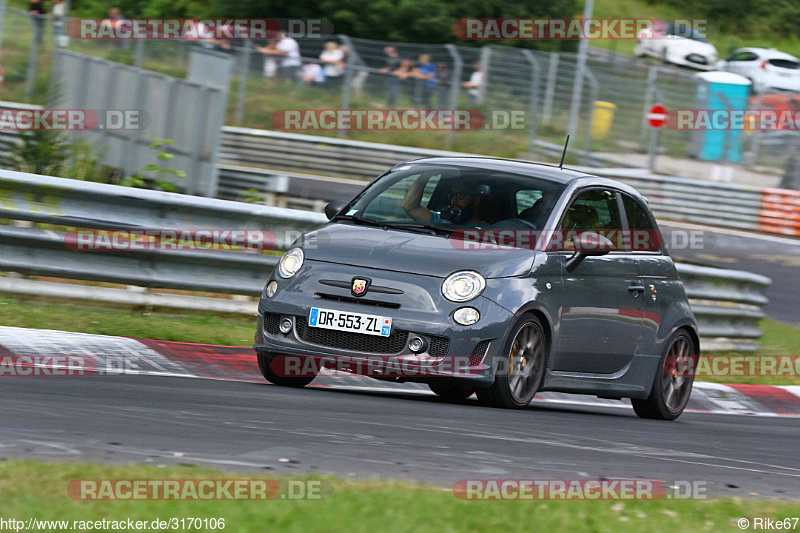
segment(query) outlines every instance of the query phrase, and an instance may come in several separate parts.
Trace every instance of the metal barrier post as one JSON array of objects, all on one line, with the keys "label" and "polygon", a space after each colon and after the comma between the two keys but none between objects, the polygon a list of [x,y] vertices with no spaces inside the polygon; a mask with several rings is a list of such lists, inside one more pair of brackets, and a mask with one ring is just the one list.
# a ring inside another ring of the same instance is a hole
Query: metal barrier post
[{"label": "metal barrier post", "polygon": [[[584,72],[586,65],[586,58],[588,51],[588,39],[581,39],[579,42],[576,70],[571,100],[568,134],[573,137],[575,136],[578,124],[580,108],[580,101],[582,97]],[[594,0],[586,0],[583,15],[583,20],[591,20],[593,12]]]},{"label": "metal barrier post", "polygon": [[557,77],[559,61],[560,57],[558,53],[551,53],[549,62],[543,106],[543,116],[542,121],[544,125],[549,125],[551,121],[553,102]]},{"label": "metal barrier post", "polygon": [[29,53],[26,78],[25,93],[26,99],[30,99],[32,95],[34,87],[36,72],[36,66],[39,42],[42,37],[45,16],[41,15],[29,15],[34,30],[32,35],[31,46]]},{"label": "metal barrier post", "polygon": [[595,108],[595,103],[599,98],[599,84],[597,79],[593,73],[588,69],[584,70],[584,75],[589,82],[591,89],[589,120],[586,128],[585,139],[585,147],[583,157],[585,164],[588,164],[591,156],[591,145],[592,137],[591,132]]},{"label": "metal barrier post", "polygon": [[0,0],[0,59],[2,56],[2,52],[3,32],[5,15],[6,7],[6,0]]},{"label": "metal barrier post", "polygon": [[[650,135],[650,140],[648,154],[648,167],[651,172],[655,172],[655,160],[657,153],[659,133],[661,128],[651,128]],[[653,86],[653,90],[659,103],[663,103],[663,94],[657,87]]]},{"label": "metal barrier post", "polygon": [[656,87],[658,72],[658,67],[653,66],[648,70],[647,87],[644,100],[644,104],[642,114],[640,139],[644,139],[648,132],[646,116],[653,104],[653,92]]},{"label": "metal barrier post", "polygon": [[540,63],[535,57],[532,51],[523,48],[522,53],[531,65],[531,74],[529,100],[529,149],[530,154],[534,152],[535,144],[537,125],[537,113],[539,85],[539,75]]},{"label": "metal barrier post", "polygon": [[237,101],[234,120],[236,124],[241,125],[243,121],[247,88],[251,58],[252,48],[252,41],[246,40],[244,44],[244,49],[240,49],[241,57],[241,69],[239,81]]},{"label": "metal barrier post", "polygon": [[[349,37],[343,34],[338,36],[347,47],[348,51],[344,80],[342,90],[342,99],[341,110],[348,110],[351,106],[351,88],[353,77],[353,73],[355,66],[355,57],[356,51]],[[339,129],[337,135],[339,137],[345,137],[348,131]]]},{"label": "metal barrier post", "polygon": [[143,58],[144,52],[145,40],[141,39],[137,39],[135,44],[134,51],[134,66],[141,69]]},{"label": "metal barrier post", "polygon": [[484,103],[486,88],[488,84],[489,71],[491,58],[491,51],[490,47],[486,46],[481,48],[480,58],[481,72],[483,73],[482,80],[479,89],[479,97],[478,99],[479,103]]},{"label": "metal barrier post", "polygon": [[[450,93],[449,97],[451,110],[458,108],[458,101],[460,89],[463,66],[463,61],[454,44],[446,44],[445,47],[453,61],[453,67],[450,78],[451,82]],[[454,129],[452,128],[446,132],[446,148],[451,148],[454,136]]]}]

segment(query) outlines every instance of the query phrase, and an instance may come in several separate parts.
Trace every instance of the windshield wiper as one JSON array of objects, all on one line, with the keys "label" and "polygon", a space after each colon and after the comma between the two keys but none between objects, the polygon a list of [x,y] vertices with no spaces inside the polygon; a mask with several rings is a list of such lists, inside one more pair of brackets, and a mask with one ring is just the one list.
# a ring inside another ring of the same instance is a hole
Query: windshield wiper
[{"label": "windshield wiper", "polygon": [[359,224],[369,225],[379,227],[386,227],[385,223],[372,219],[359,217],[352,215],[339,215],[334,217],[331,221],[338,221],[342,220],[355,222]]},{"label": "windshield wiper", "polygon": [[432,225],[433,224],[419,223],[411,223],[398,222],[394,223],[383,223],[387,226],[394,229],[398,229],[414,231],[422,231],[434,235],[450,235],[453,230]]}]

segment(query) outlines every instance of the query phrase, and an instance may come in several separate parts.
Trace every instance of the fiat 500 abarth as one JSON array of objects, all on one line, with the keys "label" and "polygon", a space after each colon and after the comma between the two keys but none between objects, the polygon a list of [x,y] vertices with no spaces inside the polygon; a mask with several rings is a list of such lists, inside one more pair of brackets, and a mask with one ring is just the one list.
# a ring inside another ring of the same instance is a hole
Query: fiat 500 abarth
[{"label": "fiat 500 abarth", "polygon": [[321,367],[388,380],[426,382],[434,393],[451,400],[463,400],[475,393],[482,404],[517,409],[528,405],[538,391],[559,391],[617,399],[630,398],[636,413],[644,418],[675,419],[684,410],[691,392],[693,377],[680,369],[700,353],[696,323],[675,267],[661,239],[647,202],[637,191],[621,182],[544,165],[495,158],[425,158],[399,164],[373,181],[350,202],[333,202],[325,209],[330,222],[300,237],[280,260],[262,292],[254,347],[263,376],[274,384],[299,387],[311,382]]}]

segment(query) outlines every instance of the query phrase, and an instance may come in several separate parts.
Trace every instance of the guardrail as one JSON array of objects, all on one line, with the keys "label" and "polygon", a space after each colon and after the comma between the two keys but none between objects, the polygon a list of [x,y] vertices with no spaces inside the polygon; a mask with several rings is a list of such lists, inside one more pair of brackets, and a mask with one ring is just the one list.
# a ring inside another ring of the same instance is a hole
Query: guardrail
[{"label": "guardrail", "polygon": [[[0,225],[0,270],[28,275],[127,284],[142,287],[179,289],[251,296],[258,296],[279,255],[258,252],[211,249],[191,251],[131,248],[121,251],[82,251],[67,245],[71,228],[144,230],[227,229],[268,230],[276,234],[274,250],[284,250],[296,236],[324,222],[326,218],[318,213],[56,178],[0,170],[0,219],[19,221],[17,226]],[[678,268],[699,323],[705,350],[732,349],[755,350],[760,334],[757,324],[767,300],[764,293],[771,280],[751,273],[681,264]],[[254,302],[222,302],[218,299],[160,295],[147,297],[136,291],[127,299],[122,290],[0,278],[0,291],[68,297],[237,312],[255,312]],[[32,223],[51,224],[51,228],[21,227]]]},{"label": "guardrail", "polygon": [[[586,172],[616,179],[630,184],[646,195],[656,215],[665,219],[692,221],[712,225],[796,236],[800,236],[800,192],[767,188],[762,189],[730,184],[653,174],[645,169],[576,167]],[[268,169],[271,174],[284,173],[291,178],[291,173],[297,171],[317,172],[326,176],[343,176],[359,179],[372,179],[397,163],[414,158],[437,156],[468,156],[473,154],[406,147],[309,135],[243,128],[224,127],[220,163],[239,166],[241,172],[247,172],[246,167]],[[312,198],[327,199],[334,192],[320,187]],[[557,147],[542,142],[544,150],[553,152]]]}]

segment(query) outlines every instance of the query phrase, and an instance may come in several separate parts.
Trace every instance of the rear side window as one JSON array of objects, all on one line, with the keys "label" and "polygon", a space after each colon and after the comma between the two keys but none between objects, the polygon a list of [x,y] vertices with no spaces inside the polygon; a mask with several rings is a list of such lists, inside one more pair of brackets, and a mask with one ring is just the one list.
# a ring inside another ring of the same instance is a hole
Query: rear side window
[{"label": "rear side window", "polygon": [[623,194],[623,203],[626,214],[630,235],[626,240],[626,245],[629,245],[633,251],[637,252],[650,251],[648,252],[660,251],[661,247],[661,236],[653,224],[644,207],[636,200],[633,197]]},{"label": "rear side window", "polygon": [[615,246],[614,250],[625,250],[621,238],[622,228],[623,228],[615,192],[602,189],[591,189],[580,194],[567,209],[560,228],[563,241],[564,250],[570,251],[575,249],[572,241],[576,235],[584,231],[594,231],[608,238]]},{"label": "rear side window", "polygon": [[798,62],[790,60],[784,59],[771,59],[767,61],[771,65],[779,68],[795,70],[799,68]]}]

